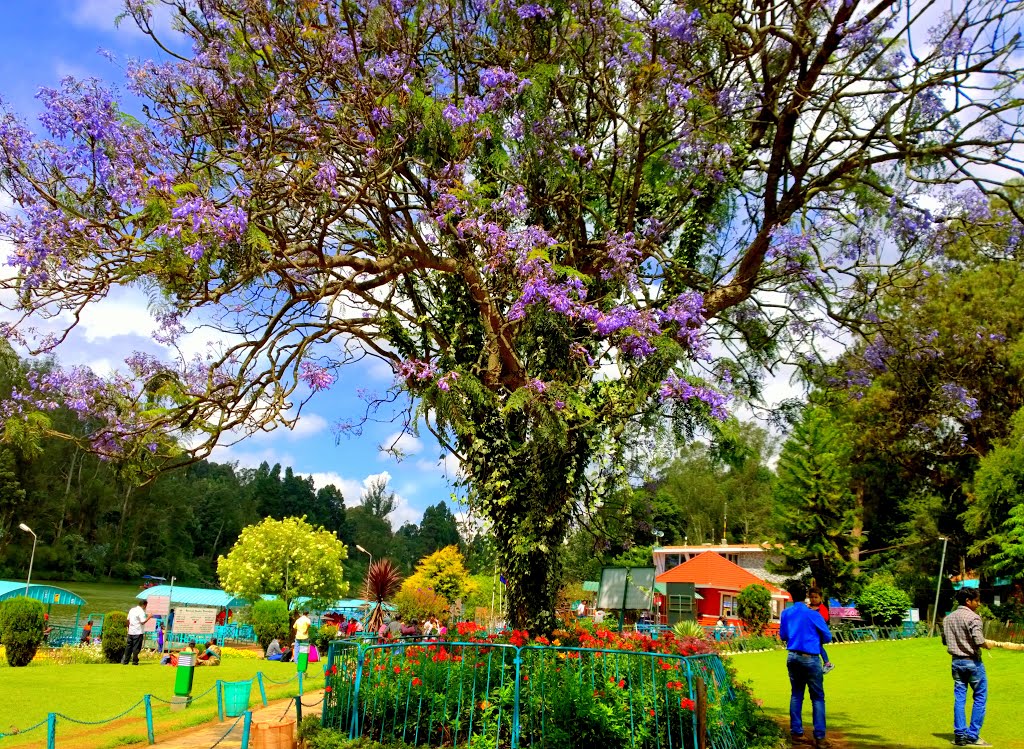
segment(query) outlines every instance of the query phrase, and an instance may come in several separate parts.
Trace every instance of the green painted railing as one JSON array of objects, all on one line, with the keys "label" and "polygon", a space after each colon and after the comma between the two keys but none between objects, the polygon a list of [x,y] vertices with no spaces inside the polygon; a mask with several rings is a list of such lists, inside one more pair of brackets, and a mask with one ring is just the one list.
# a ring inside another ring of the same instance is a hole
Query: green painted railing
[{"label": "green painted railing", "polygon": [[532,645],[524,646],[463,642],[381,643],[335,641],[328,649],[324,725],[350,735],[384,742],[399,741],[418,746],[529,747],[595,746],[640,749],[692,749],[698,745],[696,711],[698,681],[704,685],[708,707],[708,745],[718,749],[735,749],[738,745],[720,710],[734,699],[730,683],[719,655],[681,657],[643,652]]}]

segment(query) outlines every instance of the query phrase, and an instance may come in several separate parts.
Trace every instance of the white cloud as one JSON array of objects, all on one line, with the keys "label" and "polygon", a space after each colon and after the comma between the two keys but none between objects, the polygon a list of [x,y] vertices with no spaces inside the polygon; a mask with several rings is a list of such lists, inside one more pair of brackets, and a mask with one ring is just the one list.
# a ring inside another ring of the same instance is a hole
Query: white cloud
[{"label": "white cloud", "polygon": [[[390,483],[392,476],[386,471],[368,475],[361,480],[344,477],[336,472],[319,472],[301,475],[311,475],[315,486],[318,490],[324,486],[333,485],[340,489],[345,499],[346,507],[355,507],[359,502],[363,492],[371,487],[375,483],[383,479],[385,483]],[[393,529],[397,529],[407,522],[418,524],[422,518],[422,510],[415,508],[404,494],[396,491],[396,508],[388,517]]]},{"label": "white cloud", "polygon": [[278,463],[284,467],[296,465],[295,457],[290,453],[278,451],[275,447],[254,450],[240,449],[236,446],[227,447],[219,445],[213,449],[209,460],[220,463],[237,463],[240,468],[257,468],[261,463],[265,462],[272,466]]},{"label": "white cloud", "polygon": [[347,507],[355,506],[358,502],[362,492],[364,482],[356,479],[345,478],[336,472],[315,472],[310,475],[317,490],[329,485],[337,487],[342,493]]},{"label": "white cloud", "polygon": [[[111,33],[123,33],[142,38],[143,33],[129,16],[116,23],[116,19],[124,13],[124,0],[76,0],[69,19],[78,26]],[[163,38],[173,32],[172,24],[173,12],[167,5],[156,4],[152,6],[153,14],[151,25]]]},{"label": "white cloud", "polygon": [[382,441],[379,447],[379,454],[382,459],[396,458],[400,459],[407,456],[415,455],[422,451],[423,447],[423,442],[413,435],[403,431],[399,431],[391,434]]},{"label": "white cloud", "polygon": [[121,335],[133,335],[149,339],[157,325],[148,308],[148,300],[142,292],[136,289],[119,288],[112,291],[106,298],[88,305],[82,312],[77,328],[82,334],[86,342],[92,343]]}]

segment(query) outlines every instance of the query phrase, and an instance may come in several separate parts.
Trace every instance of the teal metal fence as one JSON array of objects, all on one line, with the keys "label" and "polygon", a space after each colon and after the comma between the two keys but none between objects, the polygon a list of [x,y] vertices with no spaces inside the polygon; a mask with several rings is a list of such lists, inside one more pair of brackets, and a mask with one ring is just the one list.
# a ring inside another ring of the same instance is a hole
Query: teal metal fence
[{"label": "teal metal fence", "polygon": [[707,735],[713,749],[737,749],[738,745],[721,711],[735,698],[719,655],[681,657],[634,651],[528,645],[523,647],[475,642],[373,643],[335,640],[328,651],[324,725],[350,735],[384,742],[399,741],[418,746],[461,746],[506,748],[584,746],[642,749],[692,749],[698,745],[696,712],[699,683],[704,685],[708,708]]}]

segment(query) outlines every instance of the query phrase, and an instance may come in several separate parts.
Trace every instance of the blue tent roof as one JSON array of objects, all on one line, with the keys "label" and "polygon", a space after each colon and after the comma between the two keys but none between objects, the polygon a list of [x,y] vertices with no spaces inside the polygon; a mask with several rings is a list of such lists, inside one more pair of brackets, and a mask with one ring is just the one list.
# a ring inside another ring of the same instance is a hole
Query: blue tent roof
[{"label": "blue tent roof", "polygon": [[218,608],[242,606],[247,604],[247,600],[232,595],[220,589],[204,589],[179,586],[157,585],[141,591],[136,597],[141,600],[146,600],[152,596],[171,596],[171,601],[173,605],[217,607]]},{"label": "blue tent roof", "polygon": [[[40,584],[31,584],[28,588],[28,597],[38,600],[45,604],[78,606],[85,605],[86,601],[76,594],[66,589],[50,585]],[[26,586],[24,582],[0,581],[0,601],[5,600],[26,594]]]}]

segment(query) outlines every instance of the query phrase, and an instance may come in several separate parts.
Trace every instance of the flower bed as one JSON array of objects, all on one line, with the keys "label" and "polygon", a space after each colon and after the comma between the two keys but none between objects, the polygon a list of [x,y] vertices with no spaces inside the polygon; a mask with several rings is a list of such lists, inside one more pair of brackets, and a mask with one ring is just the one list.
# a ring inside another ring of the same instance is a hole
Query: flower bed
[{"label": "flower bed", "polygon": [[733,688],[712,641],[664,636],[656,640],[640,633],[620,635],[609,630],[557,630],[550,639],[514,630],[502,636],[486,635],[471,623],[459,625],[453,640],[364,644],[346,641],[332,643],[328,658],[325,724],[367,738],[421,745],[511,746],[514,734],[520,746],[568,747],[597,746],[607,749],[622,747],[670,746],[682,749],[696,746],[696,706],[698,677],[707,687],[710,733],[715,747],[734,746],[731,723],[722,716],[734,698]]}]

